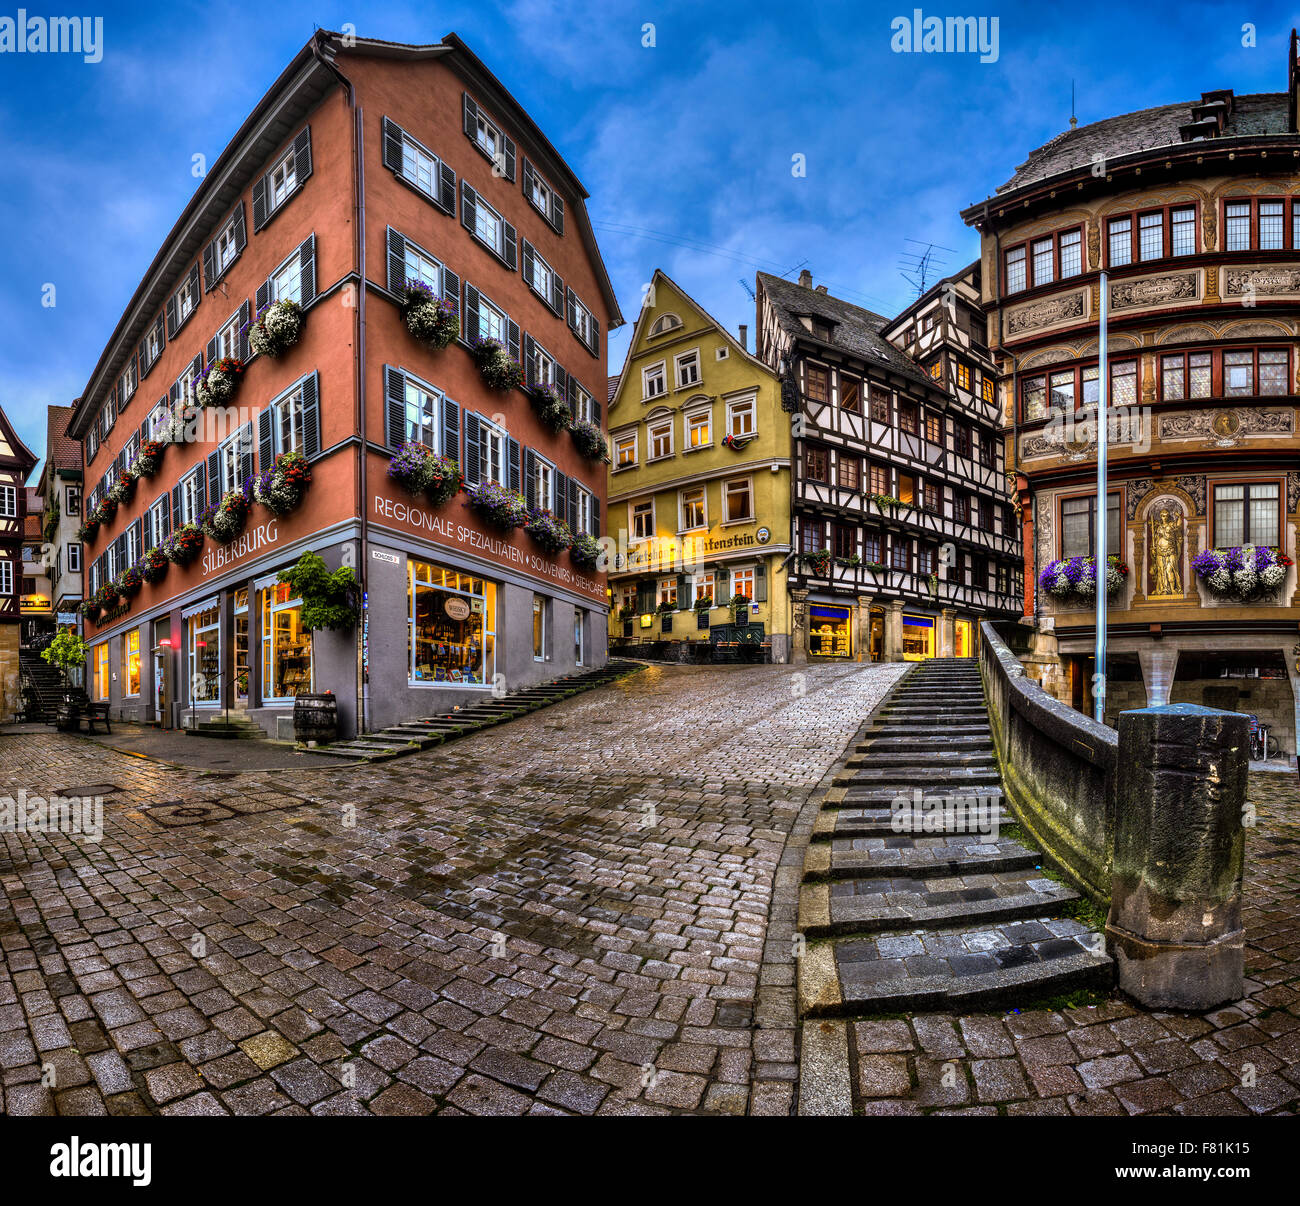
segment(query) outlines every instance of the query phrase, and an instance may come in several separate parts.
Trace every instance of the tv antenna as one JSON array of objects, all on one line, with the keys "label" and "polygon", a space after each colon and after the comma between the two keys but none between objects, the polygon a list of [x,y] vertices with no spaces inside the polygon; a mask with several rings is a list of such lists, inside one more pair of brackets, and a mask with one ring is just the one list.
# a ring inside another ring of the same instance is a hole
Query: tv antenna
[{"label": "tv antenna", "polygon": [[748,283],[745,278],[738,278],[738,282],[744,290],[745,290],[751,301],[756,301],[756,295],[755,291]]},{"label": "tv antenna", "polygon": [[899,259],[900,275],[915,288],[918,297],[925,294],[931,270],[944,265],[946,261],[936,256],[935,251],[956,251],[938,244],[924,242],[908,238],[903,241],[912,245],[917,250],[906,250]]}]

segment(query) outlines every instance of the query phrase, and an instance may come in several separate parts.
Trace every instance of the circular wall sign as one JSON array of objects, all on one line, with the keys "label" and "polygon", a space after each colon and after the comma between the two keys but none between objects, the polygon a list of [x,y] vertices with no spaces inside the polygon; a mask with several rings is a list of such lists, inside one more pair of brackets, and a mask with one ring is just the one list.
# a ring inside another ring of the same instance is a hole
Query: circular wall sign
[{"label": "circular wall sign", "polygon": [[451,618],[458,621],[462,621],[470,616],[471,610],[470,603],[465,599],[453,596],[446,599],[443,606],[446,614]]},{"label": "circular wall sign", "polygon": [[771,533],[769,528],[765,527],[760,527],[756,533],[756,539],[761,544],[765,544],[769,542],[771,538]]}]

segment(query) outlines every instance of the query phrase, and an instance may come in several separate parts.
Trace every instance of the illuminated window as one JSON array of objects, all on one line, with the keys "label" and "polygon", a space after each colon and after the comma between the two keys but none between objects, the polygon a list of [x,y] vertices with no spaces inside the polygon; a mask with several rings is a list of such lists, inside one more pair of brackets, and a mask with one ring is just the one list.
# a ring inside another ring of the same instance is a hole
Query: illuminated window
[{"label": "illuminated window", "polygon": [[107,641],[95,647],[93,655],[94,663],[94,690],[95,698],[99,700],[108,700],[110,691],[109,664],[109,649]]},{"label": "illuminated window", "polygon": [[262,697],[264,703],[292,700],[299,694],[311,693],[312,688],[312,633],[301,626],[301,600],[292,597],[288,583],[277,583],[261,591],[262,641]]},{"label": "illuminated window", "polygon": [[140,692],[140,629],[134,629],[123,635],[123,694],[127,696],[138,696]]},{"label": "illuminated window", "polygon": [[412,558],[408,560],[408,671],[410,684],[422,686],[448,684],[482,686],[492,684],[494,673],[495,633],[495,585],[470,574]]}]

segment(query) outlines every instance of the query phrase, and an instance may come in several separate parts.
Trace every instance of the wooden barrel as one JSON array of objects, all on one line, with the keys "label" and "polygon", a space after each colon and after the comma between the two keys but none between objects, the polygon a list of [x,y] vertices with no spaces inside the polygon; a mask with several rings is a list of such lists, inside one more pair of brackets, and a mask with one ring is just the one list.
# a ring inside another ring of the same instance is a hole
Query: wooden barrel
[{"label": "wooden barrel", "polygon": [[333,693],[317,694],[300,694],[295,698],[294,713],[294,739],[299,742],[332,742],[337,738],[338,732],[337,700]]}]

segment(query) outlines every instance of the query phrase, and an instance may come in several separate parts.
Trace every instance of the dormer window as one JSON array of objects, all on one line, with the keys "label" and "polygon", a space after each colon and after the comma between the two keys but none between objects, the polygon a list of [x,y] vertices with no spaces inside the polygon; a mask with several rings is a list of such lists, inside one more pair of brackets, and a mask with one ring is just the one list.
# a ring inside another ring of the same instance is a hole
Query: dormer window
[{"label": "dormer window", "polygon": [[679,328],[683,325],[682,320],[675,314],[667,313],[658,317],[653,323],[649,332],[650,337],[658,336]]}]

